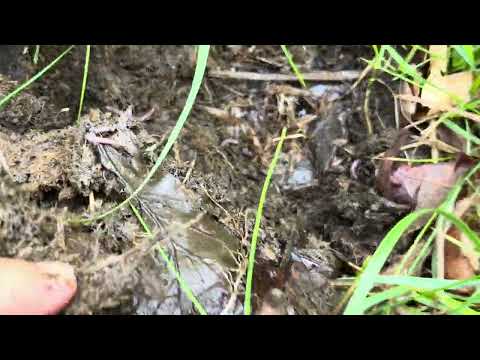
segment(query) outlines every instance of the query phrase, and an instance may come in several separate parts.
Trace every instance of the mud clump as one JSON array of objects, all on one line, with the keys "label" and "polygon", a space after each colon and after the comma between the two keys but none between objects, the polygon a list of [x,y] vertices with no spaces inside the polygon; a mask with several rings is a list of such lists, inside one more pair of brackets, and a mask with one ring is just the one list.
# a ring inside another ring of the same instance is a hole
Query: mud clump
[{"label": "mud clump", "polygon": [[38,255],[34,248],[44,248],[54,239],[57,234],[58,224],[57,219],[58,213],[53,210],[43,210],[32,204],[27,193],[18,188],[10,178],[3,172],[0,179],[0,256],[20,256],[33,259],[38,260]]},{"label": "mud clump", "polygon": [[78,134],[77,129],[73,128],[68,128],[59,130],[53,130],[46,132],[31,131],[22,135],[13,134],[9,136],[0,133],[0,150],[5,156],[9,170],[17,183],[26,185],[31,192],[46,192],[50,190],[54,190],[61,191],[68,183],[68,179],[69,169],[72,163],[73,154],[76,150],[75,146]]}]

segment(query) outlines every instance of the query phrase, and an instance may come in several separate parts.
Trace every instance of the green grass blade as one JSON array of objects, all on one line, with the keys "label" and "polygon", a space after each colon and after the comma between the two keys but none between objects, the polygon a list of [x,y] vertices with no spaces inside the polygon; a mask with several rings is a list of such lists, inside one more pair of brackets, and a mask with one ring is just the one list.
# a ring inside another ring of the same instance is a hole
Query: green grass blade
[{"label": "green grass blade", "polygon": [[432,247],[432,244],[436,236],[436,230],[434,230],[430,235],[417,256],[408,270],[407,274],[409,275],[415,271],[422,263],[426,258],[429,254]]},{"label": "green grass blade", "polygon": [[30,79],[25,82],[9,94],[0,100],[0,109],[9,101],[34,82],[40,78],[49,70],[54,66],[67,54],[71,51],[74,46],[74,44],[68,48],[62,53],[54,60],[39,72]]},{"label": "green grass blade", "polygon": [[434,210],[428,209],[423,209],[410,214],[405,217],[396,224],[388,233],[382,241],[369,261],[367,266],[360,276],[357,288],[349,302],[344,312],[345,315],[349,315],[362,314],[364,309],[363,303],[367,297],[369,292],[373,287],[375,283],[376,277],[383,267],[391,252],[402,235],[407,229],[413,223],[422,216],[431,212]]},{"label": "green grass blade", "polygon": [[469,131],[467,131],[451,120],[447,119],[443,121],[443,124],[458,135],[464,138],[468,141],[477,145],[480,145],[480,138],[479,138]]},{"label": "green grass blade", "polygon": [[480,301],[480,289],[477,289],[469,298],[464,301],[464,302],[459,308],[452,311],[452,315],[457,315],[455,314],[460,313],[461,314],[465,309],[470,307],[472,305],[478,304]]},{"label": "green grass blade", "polygon": [[480,249],[480,238],[476,233],[476,232],[471,229],[465,222],[453,214],[440,208],[435,211],[438,213],[449,220],[452,223],[461,231],[462,231],[475,246],[478,252]]},{"label": "green grass blade", "polygon": [[425,83],[425,79],[420,75],[416,68],[408,63],[392,46],[386,45],[385,47],[390,56],[396,61],[399,66],[399,70],[404,73],[408,75],[413,79],[421,86]]},{"label": "green grass blade", "polygon": [[281,47],[294,73],[303,87],[306,88],[306,84],[304,80],[303,74],[300,71],[293,60],[293,58],[291,54],[285,45],[281,45]]},{"label": "green grass blade", "polygon": [[90,45],[87,45],[86,48],[85,62],[84,69],[82,85],[82,89],[81,90],[79,106],[77,118],[77,124],[79,124],[82,110],[83,108],[84,95],[85,95],[88,72],[90,57]]},{"label": "green grass blade", "polygon": [[288,130],[284,127],[282,130],[280,140],[277,145],[273,158],[268,169],[267,175],[264,182],[256,214],[256,219],[253,232],[249,253],[246,286],[245,292],[244,311],[244,315],[250,315],[252,310],[251,307],[251,302],[253,279],[253,274],[258,234],[259,234],[262,215],[268,189],[279,156]]},{"label": "green grass blade", "polygon": [[[462,303],[451,298],[451,297],[444,294],[435,294],[433,295],[425,293],[418,293],[413,296],[414,300],[429,307],[438,309],[444,313],[448,314],[459,309]],[[461,311],[460,315],[478,315],[479,313],[469,308],[466,308]]]},{"label": "green grass blade", "polygon": [[453,49],[457,52],[469,67],[471,71],[475,71],[475,66],[474,49],[472,45],[452,45]]},{"label": "green grass blade", "polygon": [[[435,219],[437,215],[433,213],[429,220],[425,224],[422,229],[416,237],[413,243],[410,248],[404,256],[397,269],[395,272],[395,275],[399,275],[404,269],[405,271],[405,266],[410,259],[412,255],[415,251],[420,242],[423,238],[426,232],[430,227],[432,223]],[[420,257],[418,256],[417,255],[416,260]],[[415,269],[415,266],[411,268]]]},{"label": "green grass blade", "polygon": [[480,313],[476,311],[465,305],[465,301],[459,301],[455,299],[450,295],[443,292],[439,292],[441,293],[436,294],[437,298],[441,304],[445,306],[447,315],[457,314],[458,315],[480,315]]},{"label": "green grass blade", "polygon": [[202,82],[206,68],[210,45],[200,45],[198,50],[196,67],[191,89],[186,101],[186,103],[180,115],[174,128],[168,137],[167,141],[154,165],[143,181],[136,190],[132,192],[128,198],[113,208],[101,214],[90,219],[84,220],[79,222],[85,223],[89,223],[106,217],[112,214],[126,205],[142,191],[144,187],[151,179],[162,164],[173,145],[177,139],[187,119],[194,104]]},{"label": "green grass blade", "polygon": [[[160,255],[167,265],[168,269],[173,273],[177,280],[182,291],[192,303],[199,314],[203,315],[207,315],[206,310],[198,300],[191,289],[178,272],[174,263],[168,256],[159,243],[153,247]],[[130,207],[144,229],[146,233],[149,237],[153,239],[153,234],[145,221],[136,207],[131,203],[129,203]]]},{"label": "green grass blade", "polygon": [[384,275],[377,275],[374,280],[374,283],[378,285],[381,284],[386,285],[407,286],[413,289],[422,290],[429,290],[433,291],[448,290],[480,285],[480,277],[474,277],[470,279],[461,281],[436,278],[430,278],[410,276]]},{"label": "green grass blade", "polygon": [[473,100],[462,105],[462,109],[466,111],[470,111],[476,113],[476,114],[480,114],[480,112],[478,108],[480,105],[480,99],[475,99],[477,100]]},{"label": "green grass blade", "polygon": [[400,297],[412,291],[409,287],[403,286],[398,286],[391,288],[376,294],[369,296],[363,303],[364,308],[363,311],[364,312],[370,308],[383,302]]},{"label": "green grass blade", "polygon": [[[480,284],[480,279],[470,279],[467,281],[459,281],[430,278],[424,278],[404,276],[378,276],[378,282],[380,283],[397,286],[389,290],[408,288],[412,289],[412,299],[429,306],[433,308],[437,308],[449,314],[478,315],[479,313],[470,308],[468,303],[455,300],[453,297],[443,292],[446,289],[451,289]],[[375,295],[367,298],[366,305],[375,304]],[[394,290],[390,293],[394,294]],[[377,298],[381,299],[381,295]]]},{"label": "green grass blade", "polygon": [[480,87],[480,76],[476,76],[476,78],[474,80],[470,90],[471,90],[471,93],[476,94],[478,91]]},{"label": "green grass blade", "polygon": [[410,63],[419,49],[419,46],[417,45],[413,45],[409,52],[405,58],[405,61],[408,63]]}]

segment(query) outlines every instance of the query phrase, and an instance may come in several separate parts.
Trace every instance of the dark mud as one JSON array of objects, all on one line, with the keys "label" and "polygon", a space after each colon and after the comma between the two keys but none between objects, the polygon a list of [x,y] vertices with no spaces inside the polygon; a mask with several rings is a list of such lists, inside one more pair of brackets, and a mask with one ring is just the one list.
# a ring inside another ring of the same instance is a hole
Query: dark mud
[{"label": "dark mud", "polygon": [[[261,187],[281,128],[287,124],[290,133],[301,135],[286,141],[269,193],[263,220],[255,272],[254,309],[257,313],[331,314],[345,290],[334,286],[334,279],[354,272],[347,262],[359,265],[375,248],[391,225],[409,210],[381,198],[373,187],[377,163],[371,159],[391,146],[397,135],[393,100],[389,89],[376,82],[371,87],[369,109],[374,135],[367,135],[364,108],[367,80],[349,92],[352,82],[325,83],[315,89],[319,96],[291,94],[290,87],[301,87],[294,82],[283,88],[271,83],[206,78],[189,120],[153,185],[137,203],[156,232],[150,239],[128,207],[107,218],[86,225],[72,224],[71,219],[84,218],[112,208],[135,188],[156,159],[183,106],[191,84],[195,62],[193,46],[93,46],[84,112],[80,126],[74,126],[82,78],[84,49],[78,47],[45,76],[0,111],[0,151],[7,165],[0,182],[0,256],[13,256],[34,260],[58,260],[70,262],[77,270],[80,291],[65,312],[69,314],[137,314],[196,313],[192,305],[184,295],[154,248],[158,242],[176,255],[178,268],[209,313],[240,313],[244,287],[241,280]],[[289,66],[278,46],[214,46],[208,67],[244,71],[290,73]],[[372,57],[369,46],[294,46],[290,49],[302,71],[329,70],[362,70],[365,64],[359,59]],[[23,47],[8,50],[12,61],[0,65],[3,75],[0,82],[1,96],[54,59],[63,49],[57,46],[41,46],[39,64],[33,66],[30,53],[23,54]],[[113,128],[96,135],[133,145],[122,149],[88,143],[85,138],[92,124],[99,128],[107,125]],[[136,117],[155,109],[152,116],[137,126],[118,128],[130,105]],[[117,163],[113,171],[108,162]]]}]

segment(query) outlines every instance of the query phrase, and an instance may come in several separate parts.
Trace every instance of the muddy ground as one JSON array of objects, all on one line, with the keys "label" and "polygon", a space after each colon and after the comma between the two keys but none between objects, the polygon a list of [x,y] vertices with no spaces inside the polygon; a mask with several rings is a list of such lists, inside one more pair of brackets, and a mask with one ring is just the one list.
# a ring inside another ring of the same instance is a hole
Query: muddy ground
[{"label": "muddy ground", "polygon": [[[106,218],[82,224],[75,220],[91,218],[119,203],[139,184],[158,156],[183,107],[190,87],[195,64],[195,54],[193,46],[121,46],[93,46],[82,121],[75,127],[85,50],[78,46],[53,69],[0,111],[0,152],[5,162],[0,183],[0,255],[35,260],[62,260],[76,267],[80,291],[64,313],[68,314],[187,314],[196,312],[190,301],[185,297],[154,247],[160,244],[170,251],[181,274],[210,314],[241,313],[243,300],[243,271],[260,192],[281,128],[287,125],[292,138],[286,140],[268,195],[262,226],[254,282],[254,312],[259,313],[305,314],[333,314],[345,290],[334,281],[340,277],[353,275],[367,255],[371,254],[386,232],[408,209],[382,199],[374,188],[375,171],[379,164],[371,158],[389,148],[396,137],[394,104],[389,88],[377,82],[372,85],[367,109],[373,125],[373,136],[367,133],[365,114],[366,78],[351,91],[352,81],[308,82],[315,95],[294,91],[302,87],[296,82],[284,83],[212,78],[207,75],[188,122],[155,179],[136,203],[155,234],[149,238],[128,206]],[[290,74],[289,66],[279,46],[213,46],[207,69],[213,69]],[[302,72],[325,70],[363,70],[372,54],[369,46],[291,46],[290,49]],[[2,48],[0,91],[1,97],[54,59],[65,47],[42,45],[38,64],[32,64],[32,50],[22,46]],[[85,141],[93,128],[96,135],[124,144],[122,148]],[[148,120],[137,119],[154,108]],[[386,86],[395,86],[385,78]]]}]

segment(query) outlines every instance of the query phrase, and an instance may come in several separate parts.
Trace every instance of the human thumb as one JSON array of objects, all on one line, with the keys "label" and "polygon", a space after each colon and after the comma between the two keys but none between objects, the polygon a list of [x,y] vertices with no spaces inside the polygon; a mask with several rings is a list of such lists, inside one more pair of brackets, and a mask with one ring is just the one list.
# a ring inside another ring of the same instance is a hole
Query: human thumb
[{"label": "human thumb", "polygon": [[44,315],[55,314],[61,311],[70,301],[74,295],[77,289],[77,284],[74,272],[73,267],[67,264],[59,262],[40,262],[36,263],[18,259],[0,258],[0,314],[7,315]]}]

